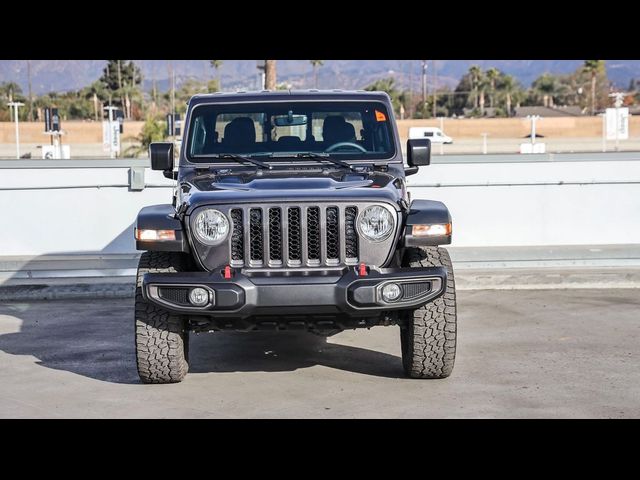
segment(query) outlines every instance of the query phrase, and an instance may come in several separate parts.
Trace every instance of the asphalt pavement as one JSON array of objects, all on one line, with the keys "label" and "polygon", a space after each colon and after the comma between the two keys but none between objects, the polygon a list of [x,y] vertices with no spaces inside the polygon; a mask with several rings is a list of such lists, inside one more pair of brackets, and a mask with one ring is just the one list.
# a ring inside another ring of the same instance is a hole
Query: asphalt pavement
[{"label": "asphalt pavement", "polygon": [[573,290],[479,290],[459,292],[459,329],[458,354],[453,375],[445,380],[413,380],[402,377],[398,327],[386,327],[344,332],[326,340],[307,333],[280,332],[203,334],[191,337],[191,372],[183,383],[171,385],[144,385],[139,382],[135,367],[131,299],[113,299],[0,302],[0,418],[112,418],[116,417],[191,418],[432,418],[635,418],[640,417],[640,289]]}]

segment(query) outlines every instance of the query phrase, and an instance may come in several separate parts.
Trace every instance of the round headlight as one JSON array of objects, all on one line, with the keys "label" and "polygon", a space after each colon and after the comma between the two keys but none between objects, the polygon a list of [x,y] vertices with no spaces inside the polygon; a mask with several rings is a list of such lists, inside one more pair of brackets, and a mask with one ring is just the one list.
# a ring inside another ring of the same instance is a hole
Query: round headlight
[{"label": "round headlight", "polygon": [[381,241],[387,238],[392,233],[394,226],[394,221],[392,215],[386,208],[379,206],[372,206],[366,208],[362,213],[359,220],[359,227],[362,234],[368,239],[374,241]]},{"label": "round headlight", "polygon": [[213,209],[205,209],[198,213],[195,218],[193,223],[196,236],[203,243],[210,245],[215,245],[221,243],[227,236],[229,232],[229,222],[224,214],[217,210]]}]

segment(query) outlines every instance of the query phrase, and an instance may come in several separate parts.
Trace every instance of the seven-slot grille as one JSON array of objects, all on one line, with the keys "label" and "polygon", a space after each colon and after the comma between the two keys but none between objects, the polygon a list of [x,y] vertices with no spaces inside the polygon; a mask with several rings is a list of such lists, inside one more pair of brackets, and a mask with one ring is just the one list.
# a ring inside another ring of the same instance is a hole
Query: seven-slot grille
[{"label": "seven-slot grille", "polygon": [[299,206],[252,206],[230,209],[232,228],[230,244],[230,266],[272,267],[289,266],[333,266],[358,263],[359,246],[356,222],[358,211],[357,206],[327,206],[301,205]]}]

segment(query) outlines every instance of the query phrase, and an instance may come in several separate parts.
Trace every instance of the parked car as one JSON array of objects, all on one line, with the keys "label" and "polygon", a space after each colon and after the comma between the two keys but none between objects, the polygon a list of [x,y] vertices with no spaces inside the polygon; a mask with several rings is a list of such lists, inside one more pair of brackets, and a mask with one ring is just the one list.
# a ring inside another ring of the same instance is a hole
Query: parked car
[{"label": "parked car", "polygon": [[427,138],[433,143],[437,143],[452,144],[454,139],[444,134],[440,128],[436,127],[409,127],[409,139]]},{"label": "parked car", "polygon": [[183,144],[174,169],[174,143],[153,143],[150,147],[151,167],[178,181],[171,202],[143,208],[137,218],[135,233],[137,248],[144,251],[139,262],[135,300],[135,339],[138,374],[144,383],[180,382],[188,372],[189,333],[226,330],[301,329],[327,337],[346,329],[399,325],[405,375],[414,378],[446,378],[453,370],[456,348],[456,297],[452,264],[447,250],[439,246],[451,243],[451,214],[442,202],[410,198],[404,179],[430,163],[430,138],[408,139],[405,168],[390,97],[384,92],[273,92],[197,95],[188,101]]}]

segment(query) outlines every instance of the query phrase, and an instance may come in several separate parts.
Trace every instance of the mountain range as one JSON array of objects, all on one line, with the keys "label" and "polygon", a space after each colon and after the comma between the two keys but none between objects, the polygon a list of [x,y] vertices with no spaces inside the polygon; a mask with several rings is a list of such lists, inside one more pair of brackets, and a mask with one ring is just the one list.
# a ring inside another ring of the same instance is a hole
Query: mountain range
[{"label": "mountain range", "polygon": [[[361,88],[380,78],[393,77],[401,87],[420,90],[422,60],[325,60],[324,65],[318,68],[318,87],[324,89],[354,89]],[[544,72],[563,74],[573,72],[582,64],[583,60],[436,60],[427,62],[427,76],[429,88],[433,85],[454,87],[470,66],[476,64],[485,69],[494,67],[517,78],[523,86],[527,87]],[[106,64],[106,60],[30,60],[32,88],[34,94],[78,89],[88,85],[99,78]],[[143,87],[149,92],[154,79],[161,92],[169,88],[171,67],[175,72],[177,86],[188,79],[204,80],[213,78],[216,74],[207,60],[134,60],[141,68],[144,80]],[[223,90],[256,89],[259,84],[259,74],[255,60],[224,60],[219,72]],[[279,60],[277,64],[278,81],[294,88],[314,88],[314,79],[312,68],[308,60]],[[640,60],[606,60],[608,76],[617,88],[626,89],[631,79],[640,79]],[[27,60],[0,60],[0,82],[15,81],[26,93],[28,83]]]}]

